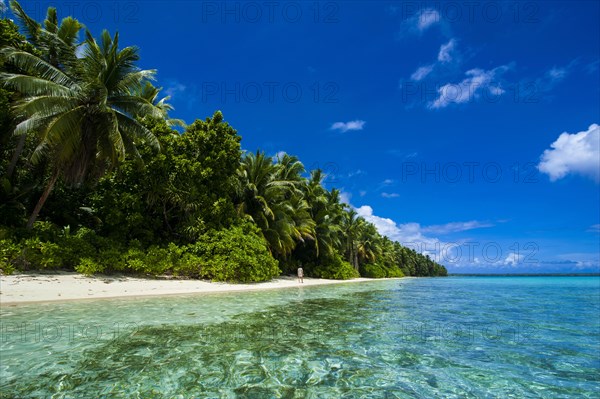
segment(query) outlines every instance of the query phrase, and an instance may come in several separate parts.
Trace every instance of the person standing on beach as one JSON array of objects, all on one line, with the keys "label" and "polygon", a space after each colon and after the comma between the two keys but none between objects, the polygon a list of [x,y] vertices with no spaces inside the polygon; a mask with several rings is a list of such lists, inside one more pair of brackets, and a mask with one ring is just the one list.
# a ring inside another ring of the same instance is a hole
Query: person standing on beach
[{"label": "person standing on beach", "polygon": [[298,282],[303,283],[303,270],[301,266],[297,269]]}]

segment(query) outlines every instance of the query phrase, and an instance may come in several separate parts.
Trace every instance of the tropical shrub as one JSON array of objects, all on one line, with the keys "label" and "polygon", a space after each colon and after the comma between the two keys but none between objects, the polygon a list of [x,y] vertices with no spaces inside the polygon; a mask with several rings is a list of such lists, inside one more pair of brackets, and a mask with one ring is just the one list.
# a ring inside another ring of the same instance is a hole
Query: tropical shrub
[{"label": "tropical shrub", "polygon": [[365,277],[372,278],[383,278],[404,277],[404,274],[400,268],[393,266],[386,266],[375,263],[364,265],[361,269],[361,275]]},{"label": "tropical shrub", "polygon": [[94,259],[88,258],[82,258],[79,263],[75,268],[75,271],[89,276],[94,274],[103,273],[105,270],[105,266],[100,263]]},{"label": "tropical shrub", "polygon": [[2,274],[9,275],[15,271],[15,267],[13,263],[19,255],[20,251],[20,247],[16,243],[9,239],[2,239],[0,242],[0,271]]},{"label": "tropical shrub", "polygon": [[311,274],[320,278],[344,280],[360,277],[359,273],[351,266],[349,262],[343,260],[339,254],[335,254],[325,260],[323,264],[318,265],[313,269]]},{"label": "tropical shrub", "polygon": [[198,238],[197,242],[189,246],[189,251],[198,258],[187,258],[185,267],[189,270],[191,264],[199,264],[198,276],[216,281],[253,282],[269,280],[279,275],[281,271],[278,267],[278,263],[269,253],[266,242],[259,232],[256,226],[246,223],[240,226],[235,226],[221,230],[211,230]]}]

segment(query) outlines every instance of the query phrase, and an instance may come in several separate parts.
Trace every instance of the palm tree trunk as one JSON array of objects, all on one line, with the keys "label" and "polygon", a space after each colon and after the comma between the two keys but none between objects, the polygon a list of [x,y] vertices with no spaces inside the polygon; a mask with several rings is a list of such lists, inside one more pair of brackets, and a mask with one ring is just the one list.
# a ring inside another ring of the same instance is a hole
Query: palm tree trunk
[{"label": "palm tree trunk", "polygon": [[7,170],[7,177],[10,179],[14,171],[19,158],[23,150],[26,139],[26,135],[22,134],[19,138],[19,140],[16,148],[13,154],[11,161]]},{"label": "palm tree trunk", "polygon": [[38,216],[40,211],[50,194],[58,178],[59,174],[59,170],[56,168],[53,174],[44,191],[34,209],[34,210],[29,219],[26,226],[27,229],[32,229],[33,226]]}]

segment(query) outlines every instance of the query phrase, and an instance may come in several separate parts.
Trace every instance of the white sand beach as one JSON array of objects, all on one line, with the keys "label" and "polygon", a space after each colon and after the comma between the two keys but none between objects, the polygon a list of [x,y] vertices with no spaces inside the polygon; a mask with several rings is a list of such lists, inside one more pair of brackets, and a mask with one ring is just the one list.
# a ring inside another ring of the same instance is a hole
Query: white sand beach
[{"label": "white sand beach", "polygon": [[299,283],[297,279],[292,277],[281,277],[267,282],[244,284],[234,284],[195,280],[171,279],[149,279],[126,276],[101,276],[87,277],[77,273],[58,273],[56,274],[18,274],[7,276],[0,276],[0,306],[25,303],[109,298],[169,295],[194,294],[272,289],[350,283],[373,280],[368,278],[360,278],[349,280],[333,280],[309,278],[304,278],[304,283]]}]

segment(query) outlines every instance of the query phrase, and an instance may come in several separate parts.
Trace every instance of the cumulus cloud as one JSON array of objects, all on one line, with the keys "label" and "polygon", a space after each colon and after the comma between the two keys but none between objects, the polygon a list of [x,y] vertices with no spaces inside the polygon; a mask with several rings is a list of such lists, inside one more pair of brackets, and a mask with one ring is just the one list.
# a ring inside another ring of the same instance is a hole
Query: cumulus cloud
[{"label": "cumulus cloud", "polygon": [[444,108],[452,104],[459,104],[468,102],[485,95],[492,99],[505,92],[500,86],[499,78],[505,71],[509,69],[509,66],[505,65],[487,71],[478,68],[469,70],[465,74],[467,77],[457,84],[451,83],[445,84],[437,90],[438,94],[437,98],[429,103],[429,108],[434,109]]},{"label": "cumulus cloud", "polygon": [[330,130],[338,130],[342,132],[352,131],[357,130],[363,130],[363,128],[366,122],[362,120],[353,120],[355,121],[343,122],[336,122],[331,125]]},{"label": "cumulus cloud", "polygon": [[447,63],[452,61],[453,60],[453,56],[452,54],[455,48],[456,43],[456,39],[452,39],[447,43],[442,45],[440,48],[437,59],[442,63]]},{"label": "cumulus cloud", "polygon": [[390,218],[384,218],[373,214],[373,208],[367,205],[364,205],[355,209],[358,215],[374,225],[381,234],[408,247],[429,255],[435,255],[444,244],[437,238],[424,236],[420,223],[414,223],[398,224]]},{"label": "cumulus cloud", "polygon": [[473,220],[474,221],[460,222],[453,222],[441,225],[437,225],[425,226],[423,229],[424,232],[436,234],[446,234],[465,231],[475,229],[492,227],[495,225],[490,223]]},{"label": "cumulus cloud", "polygon": [[411,79],[415,81],[419,81],[423,79],[433,71],[434,65],[426,65],[428,66],[423,66],[418,68],[411,76]]},{"label": "cumulus cloud", "polygon": [[550,145],[551,149],[546,149],[540,158],[540,161],[537,167],[541,172],[549,175],[551,181],[559,180],[569,174],[577,174],[593,178],[596,182],[600,181],[600,128],[598,124],[591,124],[587,130],[572,134],[564,132]]},{"label": "cumulus cloud", "polygon": [[508,254],[508,256],[504,259],[503,264],[506,265],[515,266],[522,262],[524,258],[524,256],[517,253],[512,252]]}]

